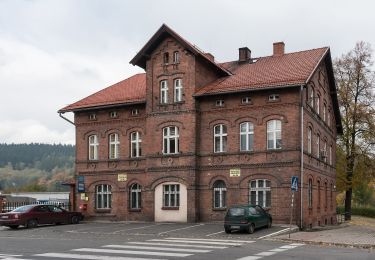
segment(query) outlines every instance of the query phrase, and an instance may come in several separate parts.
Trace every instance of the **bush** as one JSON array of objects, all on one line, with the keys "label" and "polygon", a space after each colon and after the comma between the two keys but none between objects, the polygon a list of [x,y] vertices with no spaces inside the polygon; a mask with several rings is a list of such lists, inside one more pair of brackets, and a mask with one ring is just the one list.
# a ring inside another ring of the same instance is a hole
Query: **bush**
[{"label": "bush", "polygon": [[[375,208],[373,207],[352,207],[352,215],[357,215],[367,217],[375,218]],[[340,214],[344,214],[345,210],[343,206],[339,206],[338,208],[337,206],[337,213]]]}]

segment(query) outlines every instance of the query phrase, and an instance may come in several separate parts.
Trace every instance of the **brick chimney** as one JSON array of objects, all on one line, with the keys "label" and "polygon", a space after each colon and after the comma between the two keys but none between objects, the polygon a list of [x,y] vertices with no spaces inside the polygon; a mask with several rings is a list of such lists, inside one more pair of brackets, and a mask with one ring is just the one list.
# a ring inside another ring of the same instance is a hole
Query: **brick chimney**
[{"label": "brick chimney", "polygon": [[210,53],[205,53],[204,55],[210,60],[213,62],[214,62],[214,56]]},{"label": "brick chimney", "polygon": [[251,58],[251,50],[247,47],[241,47],[243,48],[239,48],[239,62],[245,62],[250,60]]},{"label": "brick chimney", "polygon": [[273,56],[281,56],[285,54],[285,43],[283,42],[276,42],[274,43],[273,44]]}]

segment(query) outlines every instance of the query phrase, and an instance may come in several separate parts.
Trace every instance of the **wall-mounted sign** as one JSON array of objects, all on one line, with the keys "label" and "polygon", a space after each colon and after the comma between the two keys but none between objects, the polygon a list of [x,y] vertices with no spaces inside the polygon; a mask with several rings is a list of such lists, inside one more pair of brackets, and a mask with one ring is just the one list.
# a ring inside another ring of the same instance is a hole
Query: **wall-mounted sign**
[{"label": "wall-mounted sign", "polygon": [[77,191],[80,193],[84,193],[85,191],[85,189],[84,176],[78,176],[77,181]]},{"label": "wall-mounted sign", "polygon": [[121,182],[126,182],[127,180],[127,174],[118,174],[118,181]]},{"label": "wall-mounted sign", "polygon": [[230,169],[230,177],[240,177],[241,173],[241,170],[239,169]]}]

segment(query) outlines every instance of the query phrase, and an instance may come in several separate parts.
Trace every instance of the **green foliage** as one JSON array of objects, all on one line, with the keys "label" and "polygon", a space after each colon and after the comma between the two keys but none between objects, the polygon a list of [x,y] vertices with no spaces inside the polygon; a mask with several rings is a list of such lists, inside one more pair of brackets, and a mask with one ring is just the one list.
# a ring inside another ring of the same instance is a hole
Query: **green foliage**
[{"label": "green foliage", "polygon": [[354,188],[353,197],[354,203],[361,206],[370,204],[372,200],[372,197],[374,192],[372,187],[369,187],[367,183],[362,182],[358,185],[357,185],[355,189]]},{"label": "green foliage", "polygon": [[[361,216],[375,218],[375,207],[352,207],[352,215],[356,215]],[[345,210],[343,206],[341,206],[337,208],[337,212],[341,214],[344,214]]]}]

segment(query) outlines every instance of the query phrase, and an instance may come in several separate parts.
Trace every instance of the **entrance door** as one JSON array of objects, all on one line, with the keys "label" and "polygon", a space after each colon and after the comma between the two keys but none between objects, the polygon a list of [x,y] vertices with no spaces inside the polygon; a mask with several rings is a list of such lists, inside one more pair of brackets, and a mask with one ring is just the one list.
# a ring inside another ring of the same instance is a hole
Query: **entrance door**
[{"label": "entrance door", "polygon": [[155,222],[187,222],[187,189],[185,185],[180,183],[174,182],[167,182],[158,185],[155,189],[154,195],[155,207]]}]

